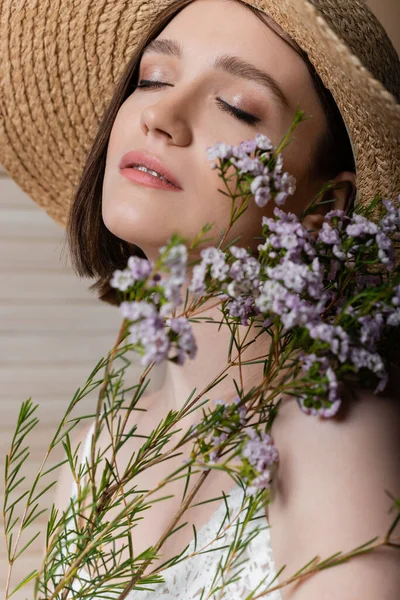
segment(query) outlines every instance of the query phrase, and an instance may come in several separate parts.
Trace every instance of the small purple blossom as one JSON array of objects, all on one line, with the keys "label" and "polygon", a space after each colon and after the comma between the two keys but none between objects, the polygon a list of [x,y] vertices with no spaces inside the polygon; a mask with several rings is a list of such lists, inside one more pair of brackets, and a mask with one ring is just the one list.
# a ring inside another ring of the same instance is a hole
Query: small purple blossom
[{"label": "small purple blossom", "polygon": [[231,162],[239,171],[239,175],[246,173],[250,175],[255,177],[264,173],[264,165],[258,157],[253,159],[247,156],[245,158],[239,159],[232,158]]},{"label": "small purple blossom", "polygon": [[[386,213],[380,221],[380,227],[383,233],[386,234],[394,233],[398,229],[400,225],[400,218],[399,209],[396,209],[393,202],[383,199],[382,202],[386,209]],[[398,198],[398,202],[400,202],[400,195]]]},{"label": "small purple blossom", "polygon": [[293,294],[289,293],[287,288],[277,281],[267,280],[261,285],[260,295],[255,301],[256,306],[267,318],[271,315],[278,315],[286,330],[296,326],[304,326],[310,323],[314,323],[319,317],[319,307],[300,298],[299,294]]},{"label": "small purple blossom", "polygon": [[250,186],[250,190],[254,195],[256,193],[258,189],[268,186],[269,186],[270,178],[268,175],[263,174],[258,176],[254,178]]},{"label": "small purple blossom", "polygon": [[167,359],[170,346],[170,341],[166,331],[163,319],[156,315],[134,322],[129,328],[130,335],[128,340],[133,344],[140,344],[143,348],[144,353],[141,360],[142,365],[146,367],[154,361],[157,364]]},{"label": "small purple blossom", "polygon": [[369,347],[374,346],[381,336],[384,324],[383,314],[379,313],[378,314],[370,315],[363,316],[358,318],[358,322],[361,324],[360,339],[362,344]]},{"label": "small purple blossom", "polygon": [[149,277],[151,273],[154,266],[154,262],[135,256],[131,256],[128,260],[128,267],[132,274],[134,281],[143,281]]},{"label": "small purple blossom", "polygon": [[259,187],[255,193],[254,200],[257,206],[261,208],[265,207],[271,199],[272,195],[270,188],[266,187]]},{"label": "small purple blossom", "polygon": [[394,327],[398,327],[400,324],[400,309],[397,309],[389,315],[386,322],[388,326]]},{"label": "small purple blossom", "polygon": [[189,286],[189,290],[196,296],[200,296],[206,294],[206,288],[205,281],[207,270],[207,266],[203,261],[201,263],[193,267],[192,276],[191,282]]},{"label": "small purple blossom", "polygon": [[219,281],[225,281],[229,270],[229,266],[226,262],[226,256],[222,251],[214,247],[208,247],[210,248],[203,249],[200,254],[202,259],[201,262],[193,267],[192,278],[188,289],[197,296],[205,295],[206,291],[206,278],[208,270],[210,270],[211,277]]},{"label": "small purple blossom", "polygon": [[117,268],[114,272],[112,277],[110,281],[110,286],[117,289],[121,291],[126,291],[134,284],[134,279],[132,273],[128,270],[118,270]]},{"label": "small purple blossom", "polygon": [[332,403],[329,407],[321,406],[320,408],[316,408],[312,406],[307,406],[306,401],[306,397],[299,397],[299,405],[302,411],[303,412],[308,415],[317,416],[324,418],[330,418],[336,415],[342,403],[341,399],[338,399],[332,402]]},{"label": "small purple blossom", "polygon": [[268,151],[273,149],[273,145],[271,141],[266,135],[259,133],[257,133],[254,140],[255,144],[259,149]]},{"label": "small purple blossom", "polygon": [[[317,356],[314,352],[308,355],[304,354],[302,369],[306,372],[310,371],[313,367],[316,368],[318,375],[328,395],[329,406],[325,406],[326,400],[320,396],[316,398],[311,394],[312,388],[308,388],[308,394],[303,395],[298,398],[298,402],[301,409],[305,414],[327,418],[334,416],[338,411],[341,405],[341,399],[338,393],[338,381],[335,373],[329,364],[329,360],[324,356]],[[315,381],[313,388],[319,389],[319,382]],[[327,384],[322,382],[325,378]],[[315,405],[320,403],[320,407]]]},{"label": "small purple blossom", "polygon": [[133,301],[131,302],[125,301],[120,304],[119,308],[121,313],[123,317],[129,320],[134,321],[154,316],[157,314],[156,307],[152,304],[145,301]]},{"label": "small purple blossom", "polygon": [[270,278],[281,282],[285,287],[298,293],[307,291],[310,296],[316,298],[321,297],[323,286],[323,271],[319,262],[318,258],[314,258],[311,269],[308,265],[296,263],[290,260],[286,260],[274,267],[267,267],[266,273]]},{"label": "small purple blossom", "polygon": [[275,186],[279,191],[275,198],[275,202],[279,207],[284,203],[289,195],[294,195],[296,188],[296,179],[291,175],[287,172],[285,172],[281,175],[275,172],[273,177]]},{"label": "small purple blossom", "polygon": [[232,157],[239,159],[242,159],[247,158],[248,155],[241,144],[238,146],[234,146],[232,149]]},{"label": "small purple blossom", "polygon": [[229,267],[226,263],[226,258],[224,253],[220,250],[214,247],[210,247],[205,249],[200,252],[201,256],[205,265],[210,265],[211,276],[215,279],[220,281],[224,281],[229,270]]},{"label": "small purple blossom", "polygon": [[380,381],[374,393],[378,393],[384,390],[387,383],[387,375],[384,363],[382,357],[377,353],[368,351],[367,349],[360,347],[352,347],[350,354],[350,359],[357,371],[363,368],[366,368],[375,374],[380,380]]},{"label": "small purple blossom", "polygon": [[324,222],[321,230],[318,235],[318,240],[325,244],[332,245],[339,245],[340,243],[339,231],[326,222]]},{"label": "small purple blossom", "polygon": [[237,259],[237,260],[232,263],[229,269],[229,275],[232,280],[228,285],[227,290],[228,296],[238,299],[244,294],[252,293],[258,295],[259,278],[261,266],[258,260],[253,257],[243,248],[239,248],[235,246],[231,246],[230,251],[231,255]]},{"label": "small purple blossom", "polygon": [[[181,289],[187,278],[187,256],[188,252],[186,246],[183,244],[178,244],[169,248],[166,246],[161,247],[160,250],[163,265],[168,268],[170,272],[169,275],[162,284],[164,291],[165,298],[167,299],[168,303],[172,310],[182,303]],[[164,308],[164,316],[167,314]]]},{"label": "small purple blossom", "polygon": [[248,490],[249,495],[255,493],[260,489],[268,487],[271,477],[271,467],[274,467],[279,461],[279,454],[271,436],[263,431],[260,436],[252,426],[243,428],[249,438],[242,450],[242,457],[248,460],[249,462],[259,474],[252,482],[251,486]]},{"label": "small purple blossom", "polygon": [[395,262],[395,257],[394,252],[393,245],[391,241],[387,235],[381,231],[379,231],[376,236],[376,240],[378,247],[378,256],[381,262],[386,265],[388,270],[392,270],[394,266]]},{"label": "small purple blossom", "polygon": [[239,318],[242,325],[247,326],[249,323],[249,317],[254,316],[259,311],[255,309],[254,303],[254,299],[251,295],[246,297],[232,300],[228,302],[226,307],[231,317]]},{"label": "small purple blossom", "polygon": [[229,144],[222,142],[218,142],[212,146],[207,149],[207,156],[209,161],[218,159],[225,160],[230,159],[233,155],[233,147]]},{"label": "small purple blossom", "polygon": [[363,237],[367,235],[375,235],[378,233],[379,229],[377,225],[363,216],[356,213],[352,215],[352,222],[346,228],[346,232],[349,237],[357,238],[358,237]]},{"label": "small purple blossom", "polygon": [[256,142],[253,140],[247,140],[249,141],[245,141],[241,142],[240,147],[248,154],[254,153],[257,147]]},{"label": "small purple blossom", "polygon": [[[197,345],[193,334],[191,322],[185,317],[177,317],[179,318],[168,319],[166,324],[170,326],[172,331],[178,335],[177,345],[178,347],[178,351],[181,350],[185,353],[188,354],[189,358],[194,359],[196,355],[197,351]],[[180,356],[181,361],[182,360],[183,356]]]},{"label": "small purple blossom", "polygon": [[392,298],[392,304],[397,307],[400,305],[400,285],[393,287],[394,294]]},{"label": "small purple blossom", "polygon": [[341,326],[336,326],[320,321],[319,323],[311,324],[308,328],[309,334],[312,339],[317,339],[330,345],[331,352],[337,356],[342,363],[347,360],[349,353],[349,345],[350,341],[348,335]]},{"label": "small purple blossom", "polygon": [[282,249],[287,250],[285,257],[287,260],[300,261],[303,252],[310,257],[314,257],[316,253],[310,234],[300,222],[297,216],[292,213],[286,213],[275,206],[274,213],[275,218],[265,217],[262,218],[262,223],[266,240],[265,244],[261,244],[257,247],[259,251],[270,251],[270,249],[278,250]]}]

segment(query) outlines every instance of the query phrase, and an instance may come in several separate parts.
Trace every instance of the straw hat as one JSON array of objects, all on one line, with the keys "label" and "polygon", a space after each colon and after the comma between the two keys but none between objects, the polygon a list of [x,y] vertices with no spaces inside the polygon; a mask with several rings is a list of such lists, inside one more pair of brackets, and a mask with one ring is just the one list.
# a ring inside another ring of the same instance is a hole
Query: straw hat
[{"label": "straw hat", "polygon": [[[0,108],[0,161],[11,178],[58,223],[65,227],[70,204],[98,126],[117,81],[136,46],[160,11],[174,0],[114,0],[106,2],[83,0],[76,2],[49,0],[0,0],[0,53],[1,75]],[[355,202],[366,202],[377,192],[394,200],[400,192],[400,63],[396,52],[383,28],[362,0],[244,0],[249,4],[268,13],[308,54],[323,82],[333,94],[348,130],[356,161],[358,195]]]}]

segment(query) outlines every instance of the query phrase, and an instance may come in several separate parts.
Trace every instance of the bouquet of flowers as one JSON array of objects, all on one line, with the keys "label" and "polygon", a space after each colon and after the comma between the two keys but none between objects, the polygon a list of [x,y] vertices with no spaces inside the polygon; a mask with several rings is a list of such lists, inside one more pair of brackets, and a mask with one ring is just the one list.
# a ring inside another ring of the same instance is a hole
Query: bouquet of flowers
[{"label": "bouquet of flowers", "polygon": [[[228,505],[224,520],[236,534],[202,598],[221,597],[239,575],[243,551],[262,527],[248,527],[271,500],[270,488],[279,465],[279,452],[269,432],[283,397],[292,398],[309,418],[330,419],[340,411],[344,396],[354,382],[372,385],[378,394],[388,383],[388,365],[398,359],[400,312],[400,270],[396,263],[396,246],[400,239],[400,210],[394,202],[377,196],[368,208],[327,211],[320,231],[308,231],[303,222],[333,185],[329,181],[299,217],[281,208],[297,186],[293,177],[283,170],[282,151],[305,114],[298,109],[292,125],[277,148],[262,133],[236,147],[221,142],[207,151],[226,188],[220,191],[231,200],[230,221],[215,246],[204,247],[212,225],[206,223],[190,246],[176,234],[161,248],[156,262],[131,255],[125,270],[117,270],[109,284],[118,291],[123,322],[113,350],[94,367],[84,386],[78,389],[65,413],[30,489],[11,501],[29,465],[26,438],[38,422],[31,398],[23,402],[6,462],[3,518],[10,569],[5,598],[30,581],[35,581],[35,598],[126,598],[130,591],[148,589],[163,581],[162,571],[189,559],[187,548],[149,573],[144,573],[157,557],[212,469],[226,471],[245,493],[238,515],[231,516]],[[121,472],[116,461],[119,453],[139,431],[131,417],[145,405],[145,394],[154,366],[168,360],[180,365],[196,358],[197,346],[192,324],[201,322],[202,311],[210,304],[219,308],[217,327],[228,327],[230,336],[226,367],[199,391],[194,390],[179,410],[171,411],[158,423]],[[40,532],[20,548],[23,533],[43,512],[39,500],[53,488],[55,470],[64,465],[69,466],[76,490],[64,511],[51,509],[45,534],[45,554],[42,565],[11,590],[12,566]],[[139,517],[156,501],[155,495],[172,481],[185,479],[185,495],[169,526],[156,544],[136,556],[131,534]],[[386,544],[400,548],[392,534],[400,518],[400,499],[392,499],[398,514],[383,539],[375,538],[345,554],[339,552],[325,560],[313,560],[297,573],[277,583],[277,576],[249,599],[267,595],[300,578]],[[226,242],[231,227],[246,210],[250,201],[261,207],[275,203],[272,217],[263,217],[258,255],[234,242]],[[95,388],[99,389],[89,460],[78,461],[78,448],[72,445],[70,433],[83,418],[74,416],[74,408]],[[137,489],[137,476],[153,466],[179,456],[187,443],[191,447],[178,466],[152,490]],[[231,397],[210,402],[208,395],[234,366],[240,372]],[[125,387],[123,378],[130,366],[129,351],[139,355],[143,371],[135,387]],[[241,373],[247,365],[260,365],[262,376],[255,386],[246,390]],[[45,467],[52,450],[62,443],[66,459],[51,468]],[[203,418],[183,432],[179,427],[183,418],[201,407]],[[254,339],[265,338],[263,356],[247,358]],[[98,447],[101,431],[109,431],[110,445]],[[190,557],[212,550],[194,547]],[[190,490],[189,482],[196,473],[200,475]],[[380,219],[369,218],[380,206]],[[220,530],[214,541],[224,539]]]}]

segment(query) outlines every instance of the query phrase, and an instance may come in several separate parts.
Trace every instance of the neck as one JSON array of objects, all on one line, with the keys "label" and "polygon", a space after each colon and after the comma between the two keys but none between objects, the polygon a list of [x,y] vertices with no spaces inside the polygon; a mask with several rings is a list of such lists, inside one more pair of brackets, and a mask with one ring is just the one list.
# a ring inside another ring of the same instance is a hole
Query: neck
[{"label": "neck", "polygon": [[[190,395],[195,391],[192,399],[203,393],[202,399],[222,399],[229,403],[237,394],[234,379],[240,389],[246,391],[252,386],[260,382],[262,378],[262,364],[239,366],[238,349],[233,344],[231,357],[228,356],[232,334],[226,324],[220,325],[222,314],[215,298],[198,309],[191,316],[199,318],[199,322],[192,322],[193,331],[197,345],[197,353],[194,360],[186,358],[184,364],[180,366],[168,361],[165,371],[165,376],[160,389],[163,399],[169,410],[179,410]],[[235,338],[247,344],[253,339],[252,344],[241,353],[241,361],[253,360],[266,352],[266,335],[254,340],[256,334],[259,330],[239,325]],[[222,376],[226,377],[212,388],[210,384]]]}]

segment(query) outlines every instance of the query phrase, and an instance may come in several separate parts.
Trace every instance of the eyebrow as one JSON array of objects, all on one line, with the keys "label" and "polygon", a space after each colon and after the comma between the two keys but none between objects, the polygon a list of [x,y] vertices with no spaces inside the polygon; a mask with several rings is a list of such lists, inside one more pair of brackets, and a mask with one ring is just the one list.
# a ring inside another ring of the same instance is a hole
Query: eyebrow
[{"label": "eyebrow", "polygon": [[[287,98],[276,80],[269,74],[259,69],[250,63],[236,56],[223,54],[216,57],[212,66],[212,68],[224,71],[234,76],[244,79],[252,81],[272,91],[275,96],[284,107],[289,108],[289,102]],[[150,42],[143,51],[142,56],[151,52],[182,58],[183,54],[183,50],[181,44],[175,40],[169,39],[157,39]]]}]

